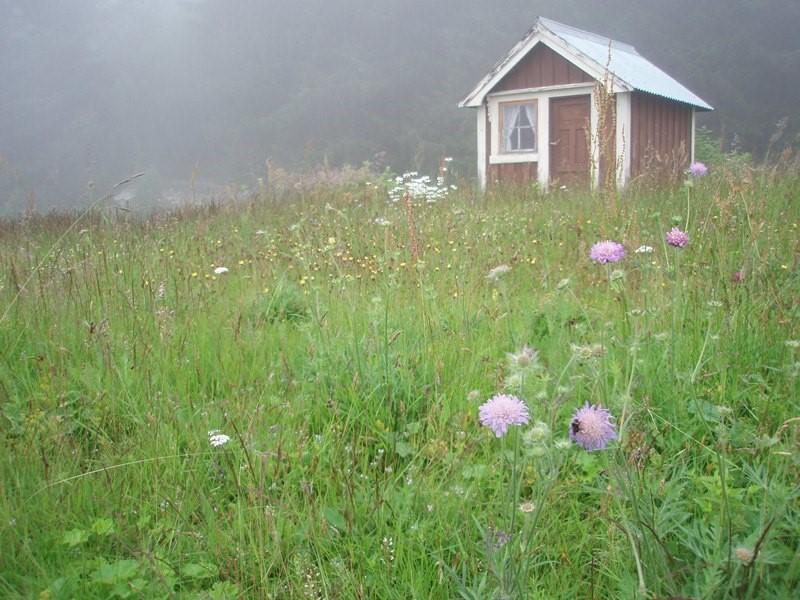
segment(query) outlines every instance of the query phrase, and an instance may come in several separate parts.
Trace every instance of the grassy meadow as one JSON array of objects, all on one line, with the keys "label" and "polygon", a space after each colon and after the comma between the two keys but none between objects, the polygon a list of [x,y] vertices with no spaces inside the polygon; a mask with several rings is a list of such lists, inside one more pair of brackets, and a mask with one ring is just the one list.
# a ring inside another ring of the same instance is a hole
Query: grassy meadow
[{"label": "grassy meadow", "polygon": [[[615,198],[531,190],[453,191],[436,202],[391,202],[378,185],[322,188],[279,200],[263,194],[246,203],[193,208],[137,220],[97,210],[81,216],[32,217],[0,226],[0,597],[49,599],[138,598],[420,598],[794,598],[800,583],[800,248],[800,175],[757,171],[713,173],[689,188],[632,191]],[[588,401],[612,412],[619,437],[604,450],[590,453],[569,440],[572,414]],[[521,397],[530,409],[530,424],[498,438],[478,421],[479,406],[499,392]],[[589,260],[591,245],[607,238],[625,244],[625,258],[605,266]],[[667,246],[664,235],[675,224],[690,234],[686,248]],[[525,346],[539,351],[530,362],[518,360]]]}]

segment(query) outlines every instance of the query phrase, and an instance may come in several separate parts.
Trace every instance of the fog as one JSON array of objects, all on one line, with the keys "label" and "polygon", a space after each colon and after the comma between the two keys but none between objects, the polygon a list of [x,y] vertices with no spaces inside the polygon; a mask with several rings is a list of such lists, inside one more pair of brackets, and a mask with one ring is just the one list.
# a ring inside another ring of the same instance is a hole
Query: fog
[{"label": "fog", "polygon": [[107,192],[114,183],[140,171],[146,173],[114,200],[134,209],[176,203],[194,194],[219,193],[221,186],[250,187],[265,174],[265,161],[298,171],[323,163],[333,166],[371,161],[375,168],[431,170],[442,155],[453,155],[455,168],[467,178],[474,174],[474,113],[456,104],[541,15],[626,41],[717,108],[701,120],[721,136],[724,144],[762,155],[779,119],[790,117],[783,143],[792,143],[798,131],[800,81],[800,3],[795,0],[646,0],[635,2],[616,0],[509,0],[499,3],[470,0],[305,0],[301,2],[237,0],[0,0],[0,215],[86,206]]}]

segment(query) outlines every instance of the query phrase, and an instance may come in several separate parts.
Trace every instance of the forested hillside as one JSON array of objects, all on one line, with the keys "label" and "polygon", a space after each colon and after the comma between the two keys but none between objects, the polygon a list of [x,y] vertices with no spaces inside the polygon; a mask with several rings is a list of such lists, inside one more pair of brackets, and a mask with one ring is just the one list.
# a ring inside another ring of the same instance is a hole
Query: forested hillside
[{"label": "forested hillside", "polygon": [[462,174],[473,171],[474,113],[456,108],[458,101],[541,14],[628,42],[718,108],[700,121],[745,150],[763,155],[779,118],[790,117],[781,144],[792,143],[799,130],[800,3],[795,0],[640,0],[633,3],[621,0],[507,0],[501,4],[464,0],[421,0],[265,2],[88,0],[84,2],[1,0],[0,21],[0,212],[16,212],[34,203],[40,209],[78,205],[123,176],[145,170],[140,198],[188,181],[253,184],[267,158],[294,169],[326,161],[331,164],[358,163],[375,157],[396,169],[429,169],[442,154],[453,155]]}]

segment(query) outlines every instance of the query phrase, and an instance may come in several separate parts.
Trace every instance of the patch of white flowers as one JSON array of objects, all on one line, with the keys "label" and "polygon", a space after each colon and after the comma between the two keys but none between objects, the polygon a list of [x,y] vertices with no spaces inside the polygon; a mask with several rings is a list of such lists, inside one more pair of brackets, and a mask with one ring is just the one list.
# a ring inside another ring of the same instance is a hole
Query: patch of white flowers
[{"label": "patch of white flowers", "polygon": [[208,436],[210,445],[215,448],[223,446],[229,442],[231,438],[227,435],[218,430],[212,430],[208,432]]},{"label": "patch of white flowers", "polygon": [[412,171],[404,174],[395,178],[394,185],[389,191],[389,197],[391,201],[396,202],[401,199],[407,194],[413,199],[423,199],[429,203],[434,203],[441,199],[445,198],[451,189],[456,189],[455,186],[446,186],[444,177],[440,176],[436,178],[435,182],[428,176],[419,176],[418,172]]}]

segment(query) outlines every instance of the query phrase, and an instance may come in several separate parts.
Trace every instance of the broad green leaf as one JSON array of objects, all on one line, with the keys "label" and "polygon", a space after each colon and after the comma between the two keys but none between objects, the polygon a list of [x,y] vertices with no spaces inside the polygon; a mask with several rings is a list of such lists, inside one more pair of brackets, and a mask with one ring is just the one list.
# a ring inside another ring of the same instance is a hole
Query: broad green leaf
[{"label": "broad green leaf", "polygon": [[99,536],[107,536],[113,534],[115,529],[113,520],[109,518],[101,518],[94,521],[92,525],[92,532]]},{"label": "broad green leaf", "polygon": [[405,441],[398,441],[395,446],[395,450],[398,455],[402,458],[406,458],[412,455],[414,451],[412,445]]},{"label": "broad green leaf", "polygon": [[463,469],[462,474],[465,479],[480,479],[484,477],[487,472],[487,466],[484,464],[476,464],[467,466]]},{"label": "broad green leaf", "polygon": [[125,582],[131,579],[136,575],[139,565],[136,560],[128,559],[124,559],[111,563],[107,563],[98,568],[91,576],[96,582],[108,585],[117,585],[118,583]]},{"label": "broad green leaf", "polygon": [[74,529],[65,533],[62,539],[62,543],[67,545],[73,547],[83,544],[88,541],[89,537],[89,532],[79,529]]},{"label": "broad green leaf", "polygon": [[183,566],[181,570],[182,576],[193,579],[204,579],[218,576],[218,570],[215,564],[204,562],[202,563],[189,563]]},{"label": "broad green leaf", "polygon": [[346,527],[346,523],[345,519],[341,513],[333,507],[327,507],[323,509],[323,513],[330,525],[340,531],[344,531]]},{"label": "broad green leaf", "polygon": [[418,434],[421,430],[421,424],[416,421],[414,422],[410,422],[406,424],[405,429],[408,434],[413,435]]}]

